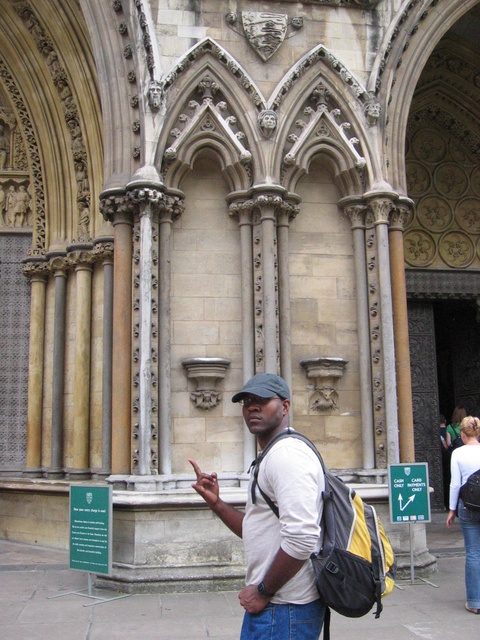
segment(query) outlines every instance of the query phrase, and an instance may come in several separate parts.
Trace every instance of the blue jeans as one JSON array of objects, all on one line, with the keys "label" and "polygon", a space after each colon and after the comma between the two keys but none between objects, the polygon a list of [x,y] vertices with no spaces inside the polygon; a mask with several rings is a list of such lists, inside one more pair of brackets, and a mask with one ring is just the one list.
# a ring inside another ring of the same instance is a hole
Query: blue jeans
[{"label": "blue jeans", "polygon": [[465,572],[466,594],[467,603],[470,608],[480,609],[480,511],[474,511],[466,509],[460,498],[458,508],[458,515],[464,539],[466,554]]},{"label": "blue jeans", "polygon": [[265,610],[258,614],[253,615],[246,612],[244,618],[241,633],[240,640],[318,640],[321,632],[325,613],[325,606],[318,600],[304,605],[292,604],[277,604],[269,603]]}]

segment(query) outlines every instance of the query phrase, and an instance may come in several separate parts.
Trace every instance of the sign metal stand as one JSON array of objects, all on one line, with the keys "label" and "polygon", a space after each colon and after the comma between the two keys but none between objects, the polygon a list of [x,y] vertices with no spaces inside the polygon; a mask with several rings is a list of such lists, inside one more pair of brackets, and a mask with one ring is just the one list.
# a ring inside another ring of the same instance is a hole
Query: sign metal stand
[{"label": "sign metal stand", "polygon": [[52,596],[48,599],[66,596],[72,594],[90,598],[98,601],[82,605],[91,606],[128,597],[132,594],[123,594],[111,597],[103,597],[93,594],[92,585],[92,574],[98,574],[111,575],[112,565],[112,487],[101,485],[70,485],[70,569],[87,572],[88,588],[78,591],[72,591]]},{"label": "sign metal stand", "polygon": [[437,588],[439,587],[426,579],[420,578],[415,582],[414,555],[414,531],[413,527],[416,522],[426,523],[431,522],[428,467],[428,463],[404,463],[400,464],[390,464],[388,468],[389,488],[390,520],[392,524],[409,524],[410,558],[410,570],[411,584],[427,584]]}]

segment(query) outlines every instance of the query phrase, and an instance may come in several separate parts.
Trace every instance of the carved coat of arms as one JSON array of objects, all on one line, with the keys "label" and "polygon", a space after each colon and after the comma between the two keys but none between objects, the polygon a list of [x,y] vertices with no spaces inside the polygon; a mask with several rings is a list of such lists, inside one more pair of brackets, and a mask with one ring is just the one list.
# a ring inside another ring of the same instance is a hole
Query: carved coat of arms
[{"label": "carved coat of arms", "polygon": [[268,12],[258,12],[244,11],[242,14],[243,27],[247,38],[251,46],[262,59],[266,61],[274,54],[282,43],[287,33],[288,17],[286,14],[280,14]]}]

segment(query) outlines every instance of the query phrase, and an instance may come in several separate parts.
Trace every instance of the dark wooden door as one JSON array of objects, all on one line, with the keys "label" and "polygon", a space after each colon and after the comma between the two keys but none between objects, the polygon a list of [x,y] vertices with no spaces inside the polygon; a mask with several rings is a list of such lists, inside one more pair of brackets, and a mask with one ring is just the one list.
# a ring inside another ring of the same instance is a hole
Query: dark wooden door
[{"label": "dark wooden door", "polygon": [[408,305],[410,352],[411,364],[414,431],[415,457],[417,462],[427,462],[429,467],[429,475],[430,485],[435,490],[430,499],[432,508],[444,509],[442,456],[438,421],[439,407],[434,316],[432,303],[426,302],[412,302]]}]

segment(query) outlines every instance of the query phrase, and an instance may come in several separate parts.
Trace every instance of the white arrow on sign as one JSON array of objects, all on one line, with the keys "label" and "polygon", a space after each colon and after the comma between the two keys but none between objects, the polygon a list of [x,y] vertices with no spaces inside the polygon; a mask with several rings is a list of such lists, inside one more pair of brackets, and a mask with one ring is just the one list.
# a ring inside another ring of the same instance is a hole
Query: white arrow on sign
[{"label": "white arrow on sign", "polygon": [[401,494],[399,494],[398,498],[400,511],[404,511],[409,504],[414,501],[415,497],[415,494],[414,494],[409,498],[405,504],[406,505],[401,504],[403,503],[403,498]]}]

